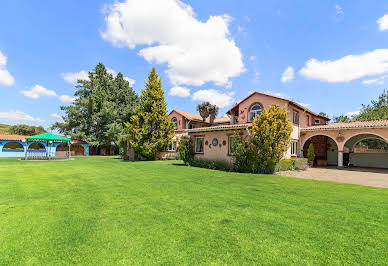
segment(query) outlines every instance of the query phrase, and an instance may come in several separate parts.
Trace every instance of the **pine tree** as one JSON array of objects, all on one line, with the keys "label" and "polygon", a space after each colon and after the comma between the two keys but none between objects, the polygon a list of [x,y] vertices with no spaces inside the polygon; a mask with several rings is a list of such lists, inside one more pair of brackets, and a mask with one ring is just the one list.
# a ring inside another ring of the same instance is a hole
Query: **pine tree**
[{"label": "pine tree", "polygon": [[140,102],[138,106],[135,110],[134,114],[131,118],[130,122],[125,124],[128,130],[128,138],[130,145],[134,150],[136,154],[147,159],[155,159],[159,152],[163,151],[174,136],[175,124],[171,122],[167,113],[167,105],[165,101],[164,93],[161,81],[154,67],[148,76],[148,80],[145,84],[145,89],[141,91]]}]

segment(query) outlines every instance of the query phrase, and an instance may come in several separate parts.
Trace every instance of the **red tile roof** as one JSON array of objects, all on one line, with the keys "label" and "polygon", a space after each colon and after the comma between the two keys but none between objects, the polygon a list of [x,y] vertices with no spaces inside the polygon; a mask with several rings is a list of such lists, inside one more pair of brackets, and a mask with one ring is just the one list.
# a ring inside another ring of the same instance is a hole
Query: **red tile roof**
[{"label": "red tile roof", "polygon": [[255,94],[258,94],[271,97],[278,99],[280,99],[285,101],[296,106],[305,111],[315,116],[323,118],[328,121],[330,120],[330,118],[323,116],[314,112],[310,110],[298,103],[291,100],[276,96],[255,91],[242,100],[237,103],[231,108],[227,111],[227,115],[228,114],[236,107],[244,101]]},{"label": "red tile roof", "polygon": [[321,125],[313,126],[300,129],[303,131],[327,130],[346,129],[370,128],[383,128],[388,127],[388,120],[376,120],[374,121],[357,122],[341,123],[332,123],[325,125]]},{"label": "red tile roof", "polygon": [[246,123],[244,124],[237,124],[229,125],[231,124],[225,125],[213,126],[209,127],[205,127],[190,129],[186,129],[182,131],[190,133],[201,132],[217,131],[226,130],[231,130],[236,129],[247,128],[252,126],[252,123]]},{"label": "red tile roof", "polygon": [[30,137],[29,136],[17,135],[0,135],[0,140],[14,140],[21,141],[25,140],[26,137]]},{"label": "red tile roof", "polygon": [[[198,114],[191,113],[183,111],[178,110],[174,110],[170,112],[170,114],[174,111],[178,113],[186,118],[190,120],[196,120],[202,122],[204,122],[203,121],[202,117]],[[225,123],[230,122],[230,118],[226,116],[221,116],[223,117],[216,118],[214,121],[214,123]],[[204,121],[207,123],[210,123],[210,118],[208,118]]]},{"label": "red tile roof", "polygon": [[[24,139],[31,136],[17,135],[0,135],[0,140],[6,140],[21,141],[26,140]],[[72,140],[73,143],[83,143],[87,144],[87,142],[80,140]]]}]

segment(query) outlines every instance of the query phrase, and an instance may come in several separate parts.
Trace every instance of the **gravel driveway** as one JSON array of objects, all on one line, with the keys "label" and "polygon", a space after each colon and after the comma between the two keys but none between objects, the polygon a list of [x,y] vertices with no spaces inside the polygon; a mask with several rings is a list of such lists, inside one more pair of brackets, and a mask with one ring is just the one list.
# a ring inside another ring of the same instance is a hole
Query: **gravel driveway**
[{"label": "gravel driveway", "polygon": [[278,172],[277,175],[309,179],[330,181],[362,185],[375,187],[388,188],[388,169],[377,169],[355,168],[346,169],[328,168],[310,168],[304,171],[286,171]]}]

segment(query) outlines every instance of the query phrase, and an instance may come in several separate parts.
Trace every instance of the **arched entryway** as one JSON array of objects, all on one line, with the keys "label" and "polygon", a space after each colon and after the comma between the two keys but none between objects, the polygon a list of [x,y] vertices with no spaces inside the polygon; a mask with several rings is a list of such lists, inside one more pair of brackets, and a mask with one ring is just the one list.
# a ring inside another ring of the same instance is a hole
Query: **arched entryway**
[{"label": "arched entryway", "polygon": [[[84,156],[85,154],[85,148],[83,145],[79,144],[71,144],[70,147],[70,155],[73,156]],[[56,151],[56,156],[66,156],[66,153],[68,149],[67,144],[61,144],[57,146]]]},{"label": "arched entryway", "polygon": [[41,143],[32,143],[28,146],[28,150],[31,151],[46,151],[46,150],[45,146]]},{"label": "arched entryway", "polygon": [[382,168],[388,168],[388,141],[383,137],[374,133],[362,133],[351,136],[344,144],[343,149],[344,158],[343,161],[345,166],[367,167]]},{"label": "arched entryway", "polygon": [[85,149],[83,145],[79,144],[71,144],[70,148],[71,154],[71,156],[84,156],[85,154]]},{"label": "arched entryway", "polygon": [[303,157],[307,159],[307,153],[308,147],[312,144],[314,148],[315,157],[314,164],[316,166],[338,166],[338,146],[335,140],[330,137],[326,135],[315,135],[308,138],[303,144]]}]

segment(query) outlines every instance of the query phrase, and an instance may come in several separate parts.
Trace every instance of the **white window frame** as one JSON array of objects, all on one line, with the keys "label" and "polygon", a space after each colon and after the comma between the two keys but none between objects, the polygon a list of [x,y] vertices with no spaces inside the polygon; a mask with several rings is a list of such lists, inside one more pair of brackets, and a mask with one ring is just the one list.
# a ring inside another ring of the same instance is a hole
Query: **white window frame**
[{"label": "white window frame", "polygon": [[298,142],[296,141],[291,141],[291,156],[297,156],[298,150]]},{"label": "white window frame", "polygon": [[168,150],[167,151],[171,152],[175,152],[176,150],[176,143],[178,142],[174,141],[171,141],[168,146]]},{"label": "white window frame", "polygon": [[[263,110],[263,107],[259,104],[255,104],[249,109],[248,116],[248,122],[252,122],[254,117],[255,117],[260,114]],[[259,106],[260,108],[260,110],[253,110],[251,109],[255,107],[255,106]]]},{"label": "white window frame", "polygon": [[[203,154],[204,152],[204,137],[195,137],[195,153],[198,154]],[[197,151],[197,147],[198,145],[197,146],[198,142],[198,139],[202,139],[202,151]]]},{"label": "white window frame", "polygon": [[320,124],[320,119],[314,119],[314,124]]}]

